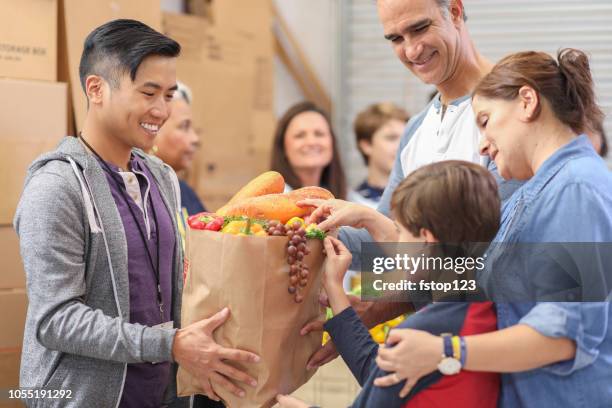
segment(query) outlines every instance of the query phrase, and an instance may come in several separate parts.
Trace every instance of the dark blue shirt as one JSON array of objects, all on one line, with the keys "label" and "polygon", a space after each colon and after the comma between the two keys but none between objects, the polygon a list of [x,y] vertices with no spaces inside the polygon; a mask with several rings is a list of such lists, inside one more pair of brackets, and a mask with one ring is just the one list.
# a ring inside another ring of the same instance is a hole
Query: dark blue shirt
[{"label": "dark blue shirt", "polygon": [[358,194],[359,194],[365,198],[373,201],[378,203],[383,195],[384,189],[385,188],[381,188],[372,186],[366,180],[358,186],[356,190]]},{"label": "dark blue shirt", "polygon": [[207,211],[206,209],[196,194],[186,182],[182,180],[179,180],[180,187],[181,193],[181,203],[182,207],[186,209],[188,215],[192,215]]}]

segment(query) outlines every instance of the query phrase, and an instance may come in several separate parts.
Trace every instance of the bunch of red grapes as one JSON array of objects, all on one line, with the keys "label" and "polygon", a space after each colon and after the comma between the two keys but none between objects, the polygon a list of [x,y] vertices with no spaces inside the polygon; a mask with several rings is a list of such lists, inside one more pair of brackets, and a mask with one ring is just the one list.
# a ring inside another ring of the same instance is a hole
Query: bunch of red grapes
[{"label": "bunch of red grapes", "polygon": [[268,225],[267,233],[271,236],[288,236],[288,241],[286,250],[287,258],[287,262],[289,265],[289,280],[288,293],[293,295],[296,303],[301,303],[305,297],[301,294],[301,290],[306,287],[308,283],[309,271],[308,266],[304,263],[304,259],[310,252],[306,245],[307,241],[306,234],[303,224],[297,221],[288,226],[276,221],[271,221]]}]

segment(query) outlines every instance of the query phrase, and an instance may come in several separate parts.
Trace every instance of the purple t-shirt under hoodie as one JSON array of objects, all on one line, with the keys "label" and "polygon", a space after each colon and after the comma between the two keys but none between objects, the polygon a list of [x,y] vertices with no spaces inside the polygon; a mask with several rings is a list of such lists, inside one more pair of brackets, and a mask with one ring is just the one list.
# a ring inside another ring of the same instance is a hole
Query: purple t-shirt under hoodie
[{"label": "purple t-shirt under hoodie", "polygon": [[[112,173],[101,163],[124,226],[127,244],[130,304],[130,323],[137,323],[151,327],[171,320],[173,256],[175,247],[175,236],[170,213],[166,207],[153,177],[143,161],[133,154],[130,160],[131,171],[124,171],[109,163],[105,163],[112,169]],[[120,407],[161,407],[164,392],[170,380],[170,362],[128,364],[126,377],[121,400]],[[156,275],[148,256],[135,219],[126,204],[126,199],[145,235],[153,263],[157,268],[157,257],[159,256],[159,273],[163,306],[163,320],[158,306]],[[159,234],[157,230],[151,206],[154,206]],[[160,253],[157,255],[157,242],[158,236]]]}]

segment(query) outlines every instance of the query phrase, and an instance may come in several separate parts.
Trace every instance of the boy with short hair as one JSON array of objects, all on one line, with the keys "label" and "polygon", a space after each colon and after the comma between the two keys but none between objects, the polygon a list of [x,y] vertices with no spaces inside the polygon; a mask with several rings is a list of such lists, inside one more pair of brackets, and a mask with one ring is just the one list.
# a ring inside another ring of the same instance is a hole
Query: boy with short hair
[{"label": "boy with short hair", "polygon": [[381,102],[383,103],[372,104],[358,114],[354,122],[354,130],[358,148],[368,169],[367,178],[355,189],[363,199],[363,204],[376,208],[389,179],[402,133],[409,116],[405,110],[390,102]]},{"label": "boy with short hair", "polygon": [[[363,226],[380,237],[381,230],[397,228],[399,232],[399,242],[453,244],[457,245],[492,241],[499,227],[500,221],[500,202],[495,179],[484,167],[464,161],[447,161],[427,165],[410,174],[395,191],[391,200],[395,223],[374,210],[353,204],[350,209],[363,219]],[[322,280],[335,316],[324,324],[336,347],[355,377],[363,388],[352,407],[444,407],[449,406],[472,407],[496,407],[499,390],[499,374],[462,371],[450,374],[462,365],[456,355],[448,356],[443,346],[444,339],[440,338],[440,357],[450,358],[454,370],[448,370],[439,365],[446,375],[436,371],[412,385],[409,394],[403,382],[388,388],[374,387],[373,382],[377,378],[387,374],[376,365],[375,360],[379,346],[372,340],[367,329],[351,306],[349,299],[342,287],[342,279],[351,262],[351,253],[338,239],[328,237],[324,243],[328,258]],[[430,303],[409,317],[398,327],[425,330],[436,335],[448,333],[458,336],[482,333],[496,330],[496,317],[492,302],[472,303],[464,302]]]}]

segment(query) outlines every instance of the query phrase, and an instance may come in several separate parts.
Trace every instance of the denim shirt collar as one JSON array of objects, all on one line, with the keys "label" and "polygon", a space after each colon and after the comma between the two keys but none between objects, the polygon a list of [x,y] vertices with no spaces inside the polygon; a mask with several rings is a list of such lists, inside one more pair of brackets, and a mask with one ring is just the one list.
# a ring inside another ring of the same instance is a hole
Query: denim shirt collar
[{"label": "denim shirt collar", "polygon": [[589,153],[589,149],[592,149],[591,143],[586,135],[583,134],[575,138],[558,150],[544,162],[533,177],[523,186],[522,191],[525,198],[530,199],[537,195],[565,164],[572,159]]}]

